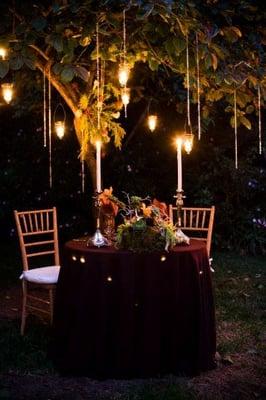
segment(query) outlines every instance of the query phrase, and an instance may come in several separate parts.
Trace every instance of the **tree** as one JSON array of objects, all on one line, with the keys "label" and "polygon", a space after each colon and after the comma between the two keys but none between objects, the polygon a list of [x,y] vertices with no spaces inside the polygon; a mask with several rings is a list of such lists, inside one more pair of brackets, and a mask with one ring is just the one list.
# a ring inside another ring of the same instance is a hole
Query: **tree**
[{"label": "tree", "polygon": [[[140,0],[125,1],[103,0],[76,0],[13,2],[12,7],[9,1],[5,0],[0,4],[1,18],[0,44],[9,48],[9,59],[0,60],[0,78],[5,79],[12,70],[14,74],[26,66],[31,70],[41,70],[60,94],[73,114],[73,118],[76,134],[81,147],[81,153],[88,164],[95,187],[95,164],[93,143],[98,138],[107,143],[113,135],[115,146],[120,147],[125,133],[119,117],[122,108],[121,93],[117,78],[118,64],[122,56],[123,40],[122,28],[123,22],[123,11],[126,7],[127,43],[126,59],[134,75],[133,69],[138,70],[140,85],[132,86],[132,96],[137,100],[146,96],[158,95],[158,89],[171,95],[171,100],[177,101],[179,111],[183,112],[186,99],[184,90],[188,83],[186,79],[186,40],[189,44],[190,84],[193,104],[197,102],[196,47],[196,33],[199,43],[201,96],[203,103],[203,117],[208,123],[213,108],[219,102],[227,112],[233,113],[234,93],[237,89],[237,108],[238,122],[251,130],[251,123],[247,115],[258,112],[256,92],[259,84],[264,101],[266,91],[264,43],[265,45],[265,29],[263,25],[263,13],[259,8],[259,2],[248,0],[226,2],[213,0],[202,1]],[[101,122],[99,130],[97,124],[97,90],[98,84],[96,70],[96,21],[98,22],[100,42],[99,55],[104,71],[104,91],[101,97]],[[153,79],[157,80],[156,91],[152,87],[147,94],[144,88]],[[172,86],[169,91],[169,78]],[[232,126],[235,121],[231,118]]]}]

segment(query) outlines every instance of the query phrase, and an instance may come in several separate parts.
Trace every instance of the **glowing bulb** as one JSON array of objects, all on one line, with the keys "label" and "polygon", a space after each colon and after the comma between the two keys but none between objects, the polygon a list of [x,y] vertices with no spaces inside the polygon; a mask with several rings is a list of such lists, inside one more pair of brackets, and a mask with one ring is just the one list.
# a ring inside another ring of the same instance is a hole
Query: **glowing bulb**
[{"label": "glowing bulb", "polygon": [[4,100],[9,104],[12,100],[13,96],[13,84],[11,83],[5,83],[1,85],[2,89],[2,92]]},{"label": "glowing bulb", "polygon": [[155,129],[157,124],[157,116],[155,115],[149,115],[148,118],[148,124],[149,128],[151,131],[152,133]]},{"label": "glowing bulb", "polygon": [[188,155],[191,151],[193,147],[193,143],[194,135],[192,134],[185,134],[183,140],[184,148]]},{"label": "glowing bulb", "polygon": [[129,78],[129,76],[130,70],[128,64],[124,63],[119,65],[118,77],[120,85],[122,86],[126,86],[127,82]]},{"label": "glowing bulb", "polygon": [[63,121],[56,121],[55,124],[55,130],[56,134],[60,140],[61,139],[64,137],[65,131],[65,122]]},{"label": "glowing bulb", "polygon": [[0,57],[4,60],[6,58],[7,54],[7,50],[5,48],[1,47],[0,48]]},{"label": "glowing bulb", "polygon": [[130,98],[130,89],[125,87],[122,89],[121,96],[122,102],[124,106],[127,106],[129,104]]}]

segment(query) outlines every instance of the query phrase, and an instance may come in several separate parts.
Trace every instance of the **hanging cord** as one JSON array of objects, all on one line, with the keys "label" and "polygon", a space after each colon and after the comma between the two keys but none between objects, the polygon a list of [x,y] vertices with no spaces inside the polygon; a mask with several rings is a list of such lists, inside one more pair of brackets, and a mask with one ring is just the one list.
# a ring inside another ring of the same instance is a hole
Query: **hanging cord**
[{"label": "hanging cord", "polygon": [[49,145],[49,185],[51,189],[53,184],[52,175],[52,124],[51,105],[51,77],[50,68],[49,66],[48,79],[48,125]]},{"label": "hanging cord", "polygon": [[47,111],[46,98],[46,79],[45,72],[43,72],[43,146],[46,147],[47,145],[47,124],[46,115]]},{"label": "hanging cord", "polygon": [[236,88],[234,91],[234,124],[235,142],[235,169],[238,169],[238,139],[237,122],[237,110],[236,93]]},{"label": "hanging cord", "polygon": [[187,86],[187,121],[188,127],[190,130],[191,132],[191,128],[190,109],[190,84],[189,65],[189,52],[188,37],[188,33],[186,36],[186,66],[187,72],[186,70]]},{"label": "hanging cord", "polygon": [[259,145],[259,153],[261,156],[262,152],[262,139],[261,122],[261,94],[260,85],[258,85],[258,127]]},{"label": "hanging cord", "polygon": [[198,39],[198,35],[196,32],[196,58],[197,76],[197,101],[198,119],[198,140],[202,139],[201,138],[201,109],[200,90],[200,75],[199,56],[199,50]]},{"label": "hanging cord", "polygon": [[123,13],[123,50],[124,64],[126,61],[126,11],[124,8]]}]

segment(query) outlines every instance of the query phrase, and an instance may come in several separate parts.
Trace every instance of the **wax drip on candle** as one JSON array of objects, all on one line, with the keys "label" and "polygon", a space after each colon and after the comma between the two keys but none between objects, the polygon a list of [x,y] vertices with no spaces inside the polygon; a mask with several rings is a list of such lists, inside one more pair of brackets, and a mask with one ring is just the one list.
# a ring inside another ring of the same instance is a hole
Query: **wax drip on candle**
[{"label": "wax drip on candle", "polygon": [[236,88],[234,91],[234,124],[235,142],[235,169],[238,169],[238,140],[237,123],[237,110],[236,93]]},{"label": "wax drip on candle", "polygon": [[96,144],[96,188],[98,193],[101,193],[101,141],[97,141]]},{"label": "wax drip on candle", "polygon": [[258,125],[259,143],[259,153],[261,156],[262,152],[262,138],[261,121],[261,96],[260,85],[258,85]]}]

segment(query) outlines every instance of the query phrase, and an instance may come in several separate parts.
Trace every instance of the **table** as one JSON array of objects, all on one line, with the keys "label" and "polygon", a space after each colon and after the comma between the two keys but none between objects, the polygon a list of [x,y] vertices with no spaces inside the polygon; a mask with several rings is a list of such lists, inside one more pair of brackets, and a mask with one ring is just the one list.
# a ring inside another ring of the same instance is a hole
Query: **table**
[{"label": "table", "polygon": [[87,247],[85,242],[72,240],[66,243],[63,261],[56,292],[53,331],[52,356],[56,366],[62,374],[83,375],[99,378],[115,378],[148,377],[171,373],[193,375],[215,367],[214,358],[216,346],[214,307],[210,271],[205,243],[192,239],[190,245],[180,245],[169,252],[143,253],[139,254],[107,247],[101,248]]}]

